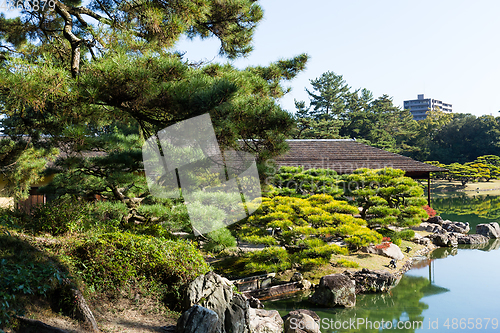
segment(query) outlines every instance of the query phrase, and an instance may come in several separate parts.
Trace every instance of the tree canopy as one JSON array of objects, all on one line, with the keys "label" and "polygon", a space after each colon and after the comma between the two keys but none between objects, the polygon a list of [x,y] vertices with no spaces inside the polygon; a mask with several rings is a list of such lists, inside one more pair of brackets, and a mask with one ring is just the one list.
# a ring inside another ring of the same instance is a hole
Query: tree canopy
[{"label": "tree canopy", "polygon": [[346,82],[341,75],[329,71],[324,73],[318,78],[310,80],[312,90],[306,89],[309,96],[309,107],[305,101],[296,101],[296,129],[293,136],[295,138],[333,139],[340,138],[353,138],[371,145],[397,152],[407,149],[408,143],[417,133],[417,125],[408,110],[403,110],[393,105],[392,100],[387,94],[374,99],[372,92],[366,89],[353,90]]},{"label": "tree canopy", "polygon": [[[303,54],[290,59],[279,60],[266,66],[255,66],[240,70],[229,64],[188,63],[174,48],[176,41],[182,36],[220,39],[220,54],[233,58],[248,54],[252,50],[251,41],[256,26],[262,17],[262,10],[255,0],[224,1],[210,0],[166,2],[150,0],[137,2],[91,1],[83,5],[78,1],[54,1],[54,8],[24,8],[19,18],[10,19],[0,16],[0,115],[4,116],[3,123],[17,123],[23,126],[10,126],[6,145],[13,148],[8,151],[2,148],[2,159],[14,162],[26,148],[40,149],[53,147],[73,154],[59,154],[60,160],[89,150],[109,156],[93,156],[93,166],[100,164],[111,166],[104,174],[117,175],[111,170],[117,166],[123,171],[132,171],[140,168],[138,156],[131,156],[145,138],[176,122],[206,113],[210,114],[221,148],[239,148],[258,154],[259,161],[278,154],[286,150],[285,135],[293,126],[293,118],[277,104],[277,100],[287,92],[281,85],[284,80],[290,80],[305,67],[308,56]],[[82,175],[84,160],[73,164],[60,161],[56,165],[70,165]],[[110,158],[117,157],[119,150],[129,164],[113,164]],[[97,139],[111,136],[116,139],[113,145]],[[138,182],[129,181],[128,185],[118,182],[114,186],[125,188]],[[124,149],[134,141],[134,149]],[[108,186],[103,192],[113,189]],[[37,156],[45,156],[40,151]]]}]

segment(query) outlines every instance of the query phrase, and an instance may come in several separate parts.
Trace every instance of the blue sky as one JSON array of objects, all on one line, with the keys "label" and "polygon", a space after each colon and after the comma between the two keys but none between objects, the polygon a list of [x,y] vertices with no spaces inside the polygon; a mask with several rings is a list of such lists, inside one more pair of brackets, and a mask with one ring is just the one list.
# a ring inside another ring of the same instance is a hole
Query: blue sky
[{"label": "blue sky", "polygon": [[[366,88],[372,91],[376,97],[386,94],[392,97],[395,105],[402,106],[405,99],[414,99],[421,94],[453,104],[454,112],[500,116],[500,44],[497,39],[500,32],[500,1],[470,0],[441,0],[437,1],[421,0],[360,0],[340,1],[314,0],[304,1],[290,0],[284,1],[269,0],[260,2],[264,12],[264,20],[257,29],[254,40],[254,51],[250,56],[233,62],[236,67],[243,68],[249,65],[265,65],[277,60],[294,56],[301,53],[308,53],[311,57],[306,70],[288,84],[294,90],[281,100],[282,107],[290,111],[294,110],[293,100],[309,100],[304,88],[311,88],[308,80],[316,78],[326,71],[332,71],[343,76],[347,83],[354,88]],[[215,40],[198,41],[183,40],[177,45],[177,49],[186,51],[186,57],[193,61],[205,59],[209,61],[222,62],[227,60],[217,57],[219,45]]]},{"label": "blue sky", "polygon": [[[470,113],[477,115],[491,114],[500,116],[500,44],[497,37],[500,32],[500,0],[351,0],[347,1],[331,0],[288,1],[266,0],[260,2],[264,10],[264,19],[255,32],[253,53],[246,58],[232,61],[239,68],[257,65],[265,65],[280,59],[289,58],[302,53],[308,53],[311,58],[305,71],[288,84],[293,90],[279,102],[288,111],[294,111],[294,100],[309,100],[304,88],[310,88],[309,80],[316,78],[326,71],[332,71],[343,76],[347,83],[354,88],[366,88],[372,91],[376,97],[386,94],[392,97],[395,105],[402,106],[404,100],[416,98],[418,93],[453,104],[453,112]],[[203,60],[226,63],[227,59],[218,57],[219,44],[215,39],[201,41],[180,40],[176,48],[186,52],[186,57],[193,61]],[[16,15],[12,11],[9,16]]]}]

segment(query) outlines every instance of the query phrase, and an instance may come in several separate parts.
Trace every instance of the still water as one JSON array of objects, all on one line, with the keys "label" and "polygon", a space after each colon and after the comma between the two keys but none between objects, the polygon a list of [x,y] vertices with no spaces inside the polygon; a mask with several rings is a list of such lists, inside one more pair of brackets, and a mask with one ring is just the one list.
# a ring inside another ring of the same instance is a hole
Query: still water
[{"label": "still water", "polygon": [[[461,246],[457,249],[441,248],[432,252],[429,259],[417,262],[413,267],[401,280],[399,285],[386,294],[357,295],[356,307],[351,309],[320,309],[307,302],[307,294],[295,298],[265,303],[266,309],[277,309],[282,316],[294,309],[304,308],[314,310],[320,317],[321,332],[453,332],[458,331],[481,332],[500,332],[500,240],[493,240],[479,248]],[[434,200],[433,207],[444,219],[471,223],[471,232],[475,232],[475,225],[500,220],[500,197],[471,197],[460,196]]]}]

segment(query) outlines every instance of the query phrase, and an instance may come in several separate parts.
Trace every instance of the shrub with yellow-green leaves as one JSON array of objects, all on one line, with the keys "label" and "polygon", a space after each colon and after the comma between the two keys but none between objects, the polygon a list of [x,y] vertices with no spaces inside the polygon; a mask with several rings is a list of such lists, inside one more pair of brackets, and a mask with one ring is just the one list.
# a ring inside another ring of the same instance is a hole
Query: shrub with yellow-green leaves
[{"label": "shrub with yellow-green leaves", "polygon": [[303,197],[316,194],[326,194],[334,196],[341,195],[343,191],[338,186],[338,175],[334,170],[326,169],[312,169],[306,170],[302,167],[293,167],[281,167],[270,180],[270,184],[274,187],[274,191],[269,195],[281,195]]},{"label": "shrub with yellow-green leaves", "polygon": [[348,254],[348,249],[329,242],[340,237],[352,248],[380,242],[382,236],[378,233],[367,228],[364,220],[354,217],[359,210],[344,201],[335,200],[332,196],[324,194],[318,194],[305,198],[278,196],[271,198],[263,198],[261,207],[238,229],[238,236],[241,240],[252,243],[272,245],[272,247],[246,255],[245,259],[249,272],[276,271],[288,268],[294,263],[299,265],[303,269],[308,269],[312,267],[327,264],[330,260],[332,254]]},{"label": "shrub with yellow-green leaves", "polygon": [[347,185],[343,186],[349,191],[345,194],[353,197],[358,206],[362,208],[360,213],[362,218],[366,220],[370,226],[382,225],[411,226],[420,224],[422,219],[429,217],[422,207],[427,203],[423,195],[423,189],[415,180],[404,176],[405,172],[402,170],[390,168],[378,169],[374,170],[365,168],[356,170],[353,174],[345,176],[344,179]]}]

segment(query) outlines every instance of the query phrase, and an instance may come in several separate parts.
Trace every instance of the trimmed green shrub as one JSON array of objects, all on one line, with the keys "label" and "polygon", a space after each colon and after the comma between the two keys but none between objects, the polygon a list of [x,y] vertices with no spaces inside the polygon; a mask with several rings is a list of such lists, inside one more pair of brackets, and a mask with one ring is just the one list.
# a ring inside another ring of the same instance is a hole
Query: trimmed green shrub
[{"label": "trimmed green shrub", "polygon": [[337,266],[349,268],[358,268],[359,266],[360,265],[356,262],[350,260],[344,259],[338,259],[336,262]]},{"label": "trimmed green shrub", "polygon": [[290,196],[307,197],[316,194],[325,194],[335,196],[340,196],[343,192],[338,186],[338,176],[335,171],[328,169],[311,169],[304,171],[303,167],[281,167],[276,173],[270,181],[270,183],[274,188],[267,192],[268,196],[280,195],[283,196]]},{"label": "trimmed green shrub", "polygon": [[402,239],[407,241],[411,241],[415,236],[415,234],[414,230],[408,229],[404,229],[398,233],[398,236]]},{"label": "trimmed green shrub", "polygon": [[203,247],[206,251],[214,253],[218,253],[222,251],[227,248],[236,247],[237,243],[236,239],[227,228],[220,228],[209,233],[205,235],[209,240]]},{"label": "trimmed green shrub", "polygon": [[[332,238],[342,237],[351,248],[356,248],[381,241],[382,236],[366,227],[366,222],[351,215],[358,213],[358,209],[343,201],[336,200],[331,196],[324,194],[317,194],[306,198],[276,196],[272,198],[263,198],[261,207],[241,225],[237,231],[239,239],[255,243],[270,245],[281,245],[292,251],[288,257],[289,261],[299,265],[303,269],[308,269],[312,267],[329,263],[332,254],[337,253],[347,254],[349,249],[327,244]],[[270,265],[267,269],[260,264],[259,268],[267,271],[278,268],[280,265]],[[258,267],[255,265],[247,265],[248,269]]]},{"label": "trimmed green shrub", "polygon": [[360,212],[362,218],[366,220],[370,226],[375,226],[379,225],[384,226],[388,225],[407,226],[417,225],[428,216],[422,206],[426,204],[426,200],[423,196],[423,189],[415,180],[404,176],[404,170],[390,168],[378,169],[371,169],[363,168],[354,171],[354,173],[343,177],[344,183],[344,187],[349,191],[344,194],[347,196],[352,196],[357,205],[363,209]]},{"label": "trimmed green shrub", "polygon": [[87,285],[96,290],[111,293],[129,284],[143,284],[158,288],[171,307],[178,307],[183,288],[196,277],[209,271],[209,267],[200,253],[191,242],[180,240],[170,240],[143,235],[116,232],[100,235],[87,240],[76,242],[66,254],[73,266],[75,273],[83,279]]},{"label": "trimmed green shrub", "polygon": [[289,253],[284,248],[275,246],[271,246],[266,248],[262,250],[254,251],[248,253],[244,256],[243,261],[245,264],[245,274],[259,273],[274,272],[278,272],[286,270],[292,268],[292,263],[290,259]]}]

